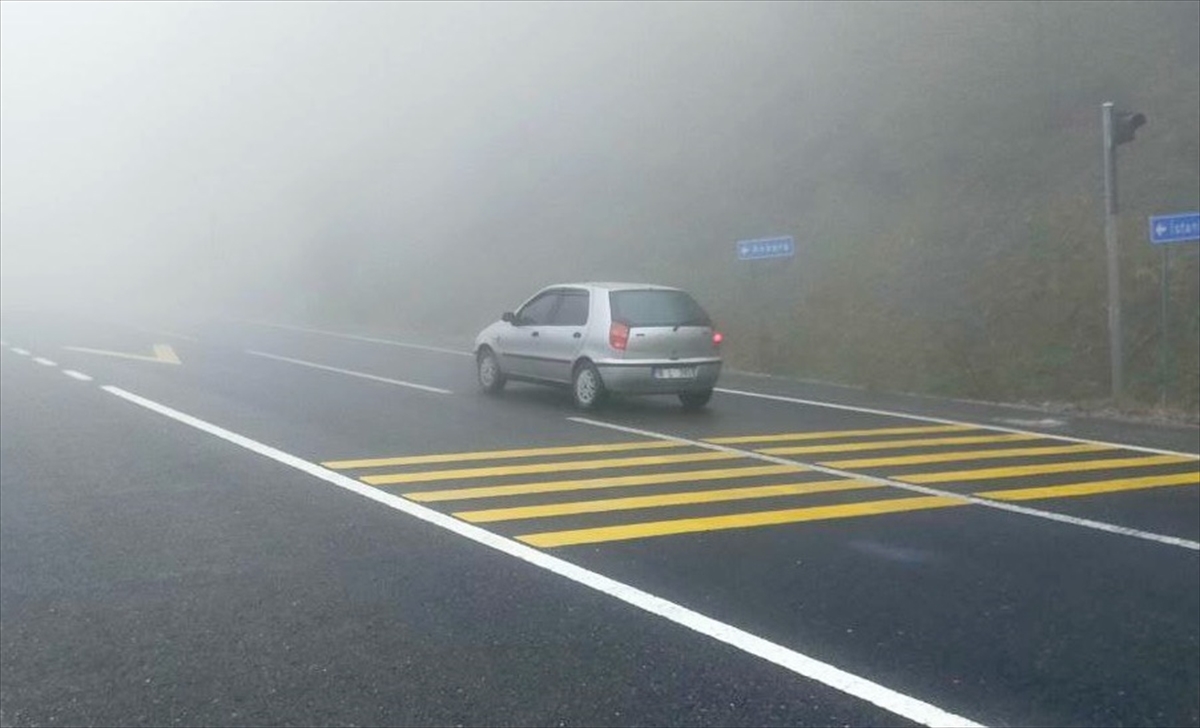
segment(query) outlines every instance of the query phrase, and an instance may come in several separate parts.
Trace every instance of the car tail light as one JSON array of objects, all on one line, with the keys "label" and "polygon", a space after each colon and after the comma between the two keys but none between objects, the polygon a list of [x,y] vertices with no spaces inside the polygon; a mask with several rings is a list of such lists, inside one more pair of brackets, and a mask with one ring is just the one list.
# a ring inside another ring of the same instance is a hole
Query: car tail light
[{"label": "car tail light", "polygon": [[629,336],[629,326],[623,323],[617,322],[613,322],[610,327],[609,338],[610,346],[614,349],[622,351],[626,350]]},{"label": "car tail light", "polygon": [[724,340],[723,334],[715,330],[712,335],[712,342],[714,347],[719,347]]}]

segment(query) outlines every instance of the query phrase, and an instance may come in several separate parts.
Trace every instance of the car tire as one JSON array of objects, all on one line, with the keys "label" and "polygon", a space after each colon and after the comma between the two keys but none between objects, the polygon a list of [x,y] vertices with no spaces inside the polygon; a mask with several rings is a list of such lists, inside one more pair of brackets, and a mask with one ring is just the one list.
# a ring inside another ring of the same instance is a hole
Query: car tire
[{"label": "car tire", "polygon": [[592,410],[598,407],[605,399],[606,391],[598,370],[591,362],[585,361],[577,365],[572,378],[572,394],[576,407],[582,410]]},{"label": "car tire", "polygon": [[495,353],[489,348],[485,347],[478,352],[477,359],[477,373],[479,385],[484,392],[491,394],[497,394],[503,389],[506,383],[506,377],[501,369]]},{"label": "car tire", "polygon": [[678,396],[685,410],[697,410],[703,408],[709,401],[713,393],[713,389],[709,388],[701,391],[681,392]]}]

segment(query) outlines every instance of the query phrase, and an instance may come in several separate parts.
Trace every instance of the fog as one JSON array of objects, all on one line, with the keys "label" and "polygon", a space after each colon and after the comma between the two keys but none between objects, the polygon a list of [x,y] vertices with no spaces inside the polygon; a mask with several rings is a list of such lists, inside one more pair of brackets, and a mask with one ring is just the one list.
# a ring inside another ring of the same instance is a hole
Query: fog
[{"label": "fog", "polygon": [[[867,87],[897,59],[875,46],[894,9],[817,4],[611,3],[5,3],[2,22],[3,288],[7,300],[117,302],[126,304],[321,309],[323,297],[361,298],[345,289],[379,288],[381,305],[440,293],[462,295],[488,283],[484,270],[522,278],[496,292],[523,291],[554,276],[644,278],[638,248],[680,245],[706,255],[704,244],[775,232],[789,223],[805,144],[866,109]],[[759,210],[719,209],[730,185],[765,195]]]},{"label": "fog", "polygon": [[[752,96],[750,88],[718,96],[710,86],[730,63],[762,46],[799,41],[775,30],[765,8],[698,5],[561,5],[421,3],[86,3],[68,4],[5,2],[2,22],[3,289],[7,300],[201,304],[228,308],[272,305],[338,295],[343,288],[379,284],[397,293],[418,285],[422,296],[476,278],[479,259],[519,258],[538,269],[534,255],[565,255],[581,245],[602,246],[612,227],[626,225],[631,202],[667,227],[679,212],[647,213],[645,169],[670,162],[680,146],[709,136],[706,147],[723,144],[723,122]],[[446,279],[431,286],[430,266],[450,261],[437,270]],[[526,288],[541,275],[532,273],[515,288]]]},{"label": "fog", "polygon": [[[1035,334],[1026,365],[1103,370],[1104,296],[1098,105],[1106,100],[1147,113],[1150,123],[1120,155],[1132,316],[1143,297],[1154,314],[1156,261],[1145,242],[1145,216],[1200,206],[1200,3],[885,2],[457,3],[52,3],[6,1],[0,5],[0,290],[5,308],[67,307],[263,319],[470,333],[542,285],[565,280],[641,280],[692,288],[739,343],[755,338],[757,365],[878,382],[884,371],[930,372],[914,387],[958,392],[1004,388],[981,371]],[[797,259],[768,269],[736,262],[735,240],[793,234]],[[1186,311],[1198,287],[1185,255],[1174,286]],[[1195,350],[1189,323],[1176,346]],[[875,367],[864,348],[892,353]],[[837,349],[847,360],[812,358]]]}]

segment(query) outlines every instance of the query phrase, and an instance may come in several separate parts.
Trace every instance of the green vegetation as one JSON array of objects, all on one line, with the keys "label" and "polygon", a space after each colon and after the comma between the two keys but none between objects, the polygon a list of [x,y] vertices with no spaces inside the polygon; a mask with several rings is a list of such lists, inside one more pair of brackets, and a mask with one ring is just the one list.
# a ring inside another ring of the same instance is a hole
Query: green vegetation
[{"label": "green vegetation", "polygon": [[[764,352],[738,351],[737,360],[757,368],[881,387],[994,400],[1097,402],[1108,396],[1108,347],[1099,118],[1101,100],[1146,113],[1151,123],[1119,155],[1122,203],[1120,229],[1127,385],[1132,400],[1143,405],[1158,403],[1160,251],[1147,243],[1147,216],[1200,207],[1200,50],[1196,35],[1196,4],[1075,6],[1050,3],[955,9],[974,16],[973,53],[956,54],[951,83],[930,84],[922,93],[891,98],[859,132],[824,140],[822,179],[828,183],[797,225],[798,239],[811,243],[810,255],[793,264],[797,270],[771,281],[773,297],[790,288],[789,307],[767,323],[770,331],[790,331]],[[1168,407],[1194,416],[1200,399],[1200,282],[1195,244],[1171,251]],[[849,228],[847,211],[877,210],[873,217]],[[853,168],[856,150],[871,149],[871,160]],[[983,35],[1006,40],[990,50]],[[935,11],[927,21],[955,24]],[[812,276],[809,286],[795,286],[796,277]],[[1013,26],[1041,24],[1027,32]]]},{"label": "green vegetation", "polygon": [[[897,78],[889,93],[873,96],[873,108],[851,124],[815,140],[796,162],[806,193],[793,220],[763,232],[794,233],[802,253],[783,269],[740,273],[753,281],[730,286],[731,245],[722,240],[709,253],[720,263],[670,277],[709,295],[728,322],[731,360],[741,367],[889,389],[993,400],[1101,404],[1110,394],[1099,103],[1109,100],[1147,114],[1149,121],[1132,144],[1119,148],[1120,230],[1126,378],[1132,407],[1159,404],[1161,253],[1147,242],[1147,216],[1200,208],[1200,47],[1197,5],[1030,3],[926,8],[914,38],[942,37],[956,42],[912,50],[921,69],[881,68]],[[1171,250],[1168,408],[1194,418],[1200,401],[1200,270],[1195,243]],[[903,43],[903,25],[890,40]]]}]

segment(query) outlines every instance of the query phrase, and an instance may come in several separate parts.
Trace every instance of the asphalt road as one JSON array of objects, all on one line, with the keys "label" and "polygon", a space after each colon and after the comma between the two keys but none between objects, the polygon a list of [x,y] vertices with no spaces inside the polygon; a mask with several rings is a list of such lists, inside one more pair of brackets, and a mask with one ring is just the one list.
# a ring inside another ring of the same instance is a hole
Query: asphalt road
[{"label": "asphalt road", "polygon": [[513,384],[498,398],[478,393],[467,342],[365,332],[314,332],[246,322],[111,322],[49,313],[5,312],[0,328],[0,719],[2,725],[912,725],[1200,725],[1200,433],[1197,429],[1051,415],[1026,409],[892,395],[727,373],[706,412],[686,413],[670,398],[631,399],[581,417],[564,392]]}]

